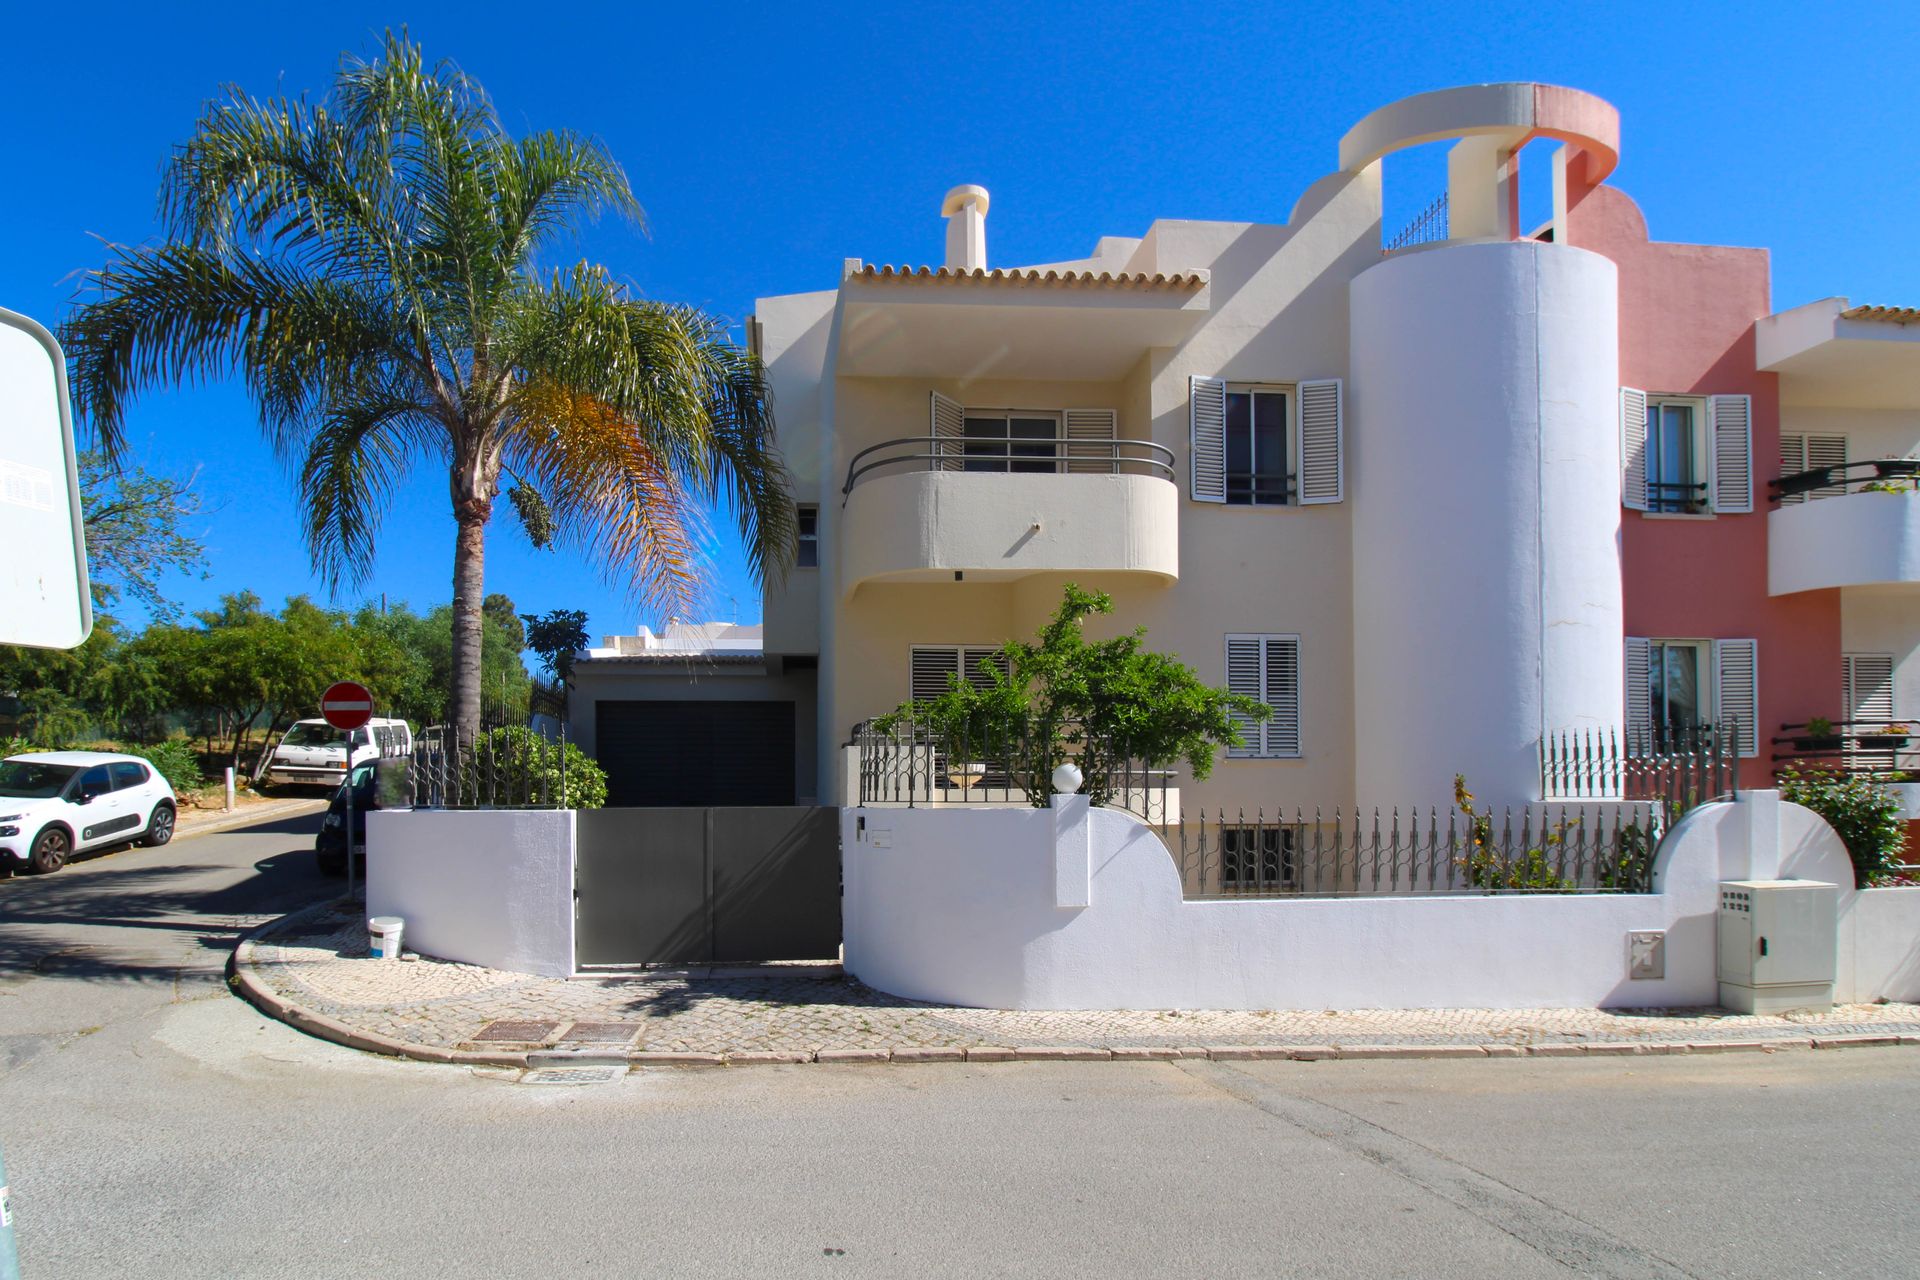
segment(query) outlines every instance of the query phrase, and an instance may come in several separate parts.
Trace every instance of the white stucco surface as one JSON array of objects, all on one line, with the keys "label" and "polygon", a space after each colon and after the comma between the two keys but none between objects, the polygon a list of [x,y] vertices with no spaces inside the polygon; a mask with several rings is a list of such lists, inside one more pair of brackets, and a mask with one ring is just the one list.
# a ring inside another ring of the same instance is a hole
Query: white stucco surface
[{"label": "white stucco surface", "polygon": [[1843,976],[1851,976],[1847,997],[1857,1001],[1920,1001],[1920,887],[1859,890],[1841,918],[1841,964]]},{"label": "white stucco surface", "polygon": [[[1087,811],[1085,854],[1075,842],[1080,820],[1068,810],[848,810],[843,835],[847,967],[869,985],[913,999],[1010,1009],[1177,1008],[1181,1009],[1647,1007],[1715,1004],[1715,947],[1719,881],[1755,877],[1823,880],[1842,884],[1841,999],[1853,991],[1856,951],[1875,976],[1896,965],[1885,934],[1920,907],[1873,906],[1855,930],[1846,924],[1854,895],[1845,850],[1819,817],[1763,791],[1694,811],[1662,846],[1654,894],[1373,897],[1184,901],[1172,859],[1153,831],[1119,810]],[[1665,931],[1665,978],[1628,979],[1628,932]],[[1091,868],[1085,907],[1074,901],[1075,863],[1085,855]],[[875,830],[890,833],[887,848],[871,843]],[[855,830],[854,815],[866,817],[864,837]]]},{"label": "white stucco surface", "polygon": [[405,919],[406,948],[441,958],[548,977],[569,977],[574,968],[574,811],[512,811],[380,810],[367,814],[367,909],[369,916],[394,915]]},{"label": "white stucco surface", "polygon": [[1773,595],[1833,587],[1920,582],[1920,493],[1859,492],[1781,507],[1768,513],[1769,558],[1768,563],[1769,592]]},{"label": "white stucco surface", "polygon": [[1623,707],[1619,494],[1605,479],[1619,475],[1617,269],[1599,254],[1558,245],[1520,242],[1456,244],[1392,256],[1351,283],[1352,381],[1349,491],[1352,495],[1356,785],[1362,805],[1423,804],[1448,797],[1457,771],[1484,802],[1505,806],[1539,798],[1538,742],[1543,732],[1616,726]]}]

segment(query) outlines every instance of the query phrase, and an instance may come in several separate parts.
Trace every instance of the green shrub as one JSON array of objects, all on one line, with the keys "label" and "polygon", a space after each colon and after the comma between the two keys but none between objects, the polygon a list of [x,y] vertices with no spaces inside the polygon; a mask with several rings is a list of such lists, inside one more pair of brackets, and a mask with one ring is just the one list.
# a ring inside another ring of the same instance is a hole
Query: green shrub
[{"label": "green shrub", "polygon": [[595,760],[569,741],[564,746],[565,774],[562,788],[561,746],[524,727],[512,726],[493,729],[482,737],[478,757],[513,781],[508,784],[515,793],[531,797],[551,797],[555,808],[596,809],[605,806],[607,795],[607,776]]},{"label": "green shrub", "polygon": [[1844,842],[1855,868],[1857,881],[1862,887],[1887,881],[1903,861],[1907,834],[1899,800],[1882,779],[1869,775],[1850,775],[1822,769],[1786,769],[1780,776],[1781,798],[1813,810],[1829,823]]},{"label": "green shrub", "polygon": [[190,743],[183,740],[170,740],[155,745],[132,750],[127,753],[146,759],[169,784],[177,794],[184,794],[200,788],[206,782],[201,772],[197,753]]},{"label": "green shrub", "polygon": [[15,735],[0,737],[0,758],[31,752],[35,749],[26,737]]},{"label": "green shrub", "polygon": [[1543,847],[1527,849],[1510,862],[1495,848],[1492,830],[1492,810],[1482,814],[1475,809],[1475,798],[1467,788],[1464,775],[1455,774],[1455,806],[1468,819],[1471,848],[1467,856],[1459,860],[1473,886],[1489,890],[1509,889],[1537,892],[1562,892],[1576,890],[1579,884],[1557,873],[1550,852],[1564,842],[1566,830],[1578,820],[1565,820],[1544,838]]}]

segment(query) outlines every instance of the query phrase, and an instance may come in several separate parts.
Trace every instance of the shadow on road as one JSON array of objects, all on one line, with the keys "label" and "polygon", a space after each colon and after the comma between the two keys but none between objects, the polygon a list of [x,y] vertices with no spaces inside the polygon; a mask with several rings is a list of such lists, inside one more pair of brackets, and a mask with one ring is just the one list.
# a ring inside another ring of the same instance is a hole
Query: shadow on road
[{"label": "shadow on road", "polygon": [[[189,840],[141,854],[140,861],[117,866],[96,858],[49,876],[18,876],[0,883],[0,987],[48,975],[123,982],[173,982],[183,970],[218,968],[241,934],[265,919],[340,893],[342,882],[319,875],[310,848],[321,817],[317,812]],[[234,837],[282,837],[283,850],[247,864],[222,861],[222,840]]]}]

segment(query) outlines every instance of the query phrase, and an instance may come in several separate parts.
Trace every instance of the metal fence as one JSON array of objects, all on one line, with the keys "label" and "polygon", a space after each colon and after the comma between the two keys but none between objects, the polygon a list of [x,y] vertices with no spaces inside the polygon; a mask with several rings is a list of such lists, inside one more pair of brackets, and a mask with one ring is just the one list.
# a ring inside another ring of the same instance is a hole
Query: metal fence
[{"label": "metal fence", "polygon": [[1419,244],[1447,240],[1449,232],[1448,195],[1444,192],[1420,212],[1396,235],[1386,242],[1382,249],[1383,256]]},{"label": "metal fence", "polygon": [[1670,826],[1690,809],[1730,794],[1736,785],[1738,724],[1731,720],[1716,724],[1676,727],[1568,731],[1544,737],[1541,744],[1542,797],[1547,801],[1590,800],[1649,801],[1659,807],[1663,826]]},{"label": "metal fence", "polygon": [[407,802],[418,809],[566,808],[568,762],[564,728],[557,739],[548,739],[531,730],[510,734],[488,731],[464,745],[453,726],[432,726],[416,734],[407,773]]},{"label": "metal fence", "polygon": [[1205,814],[1177,823],[1177,861],[1186,898],[1219,898],[1365,895],[1639,893],[1652,892],[1652,857],[1662,831],[1656,804],[1534,808],[1505,813],[1426,810],[1375,812],[1368,818],[1336,810],[1330,821],[1319,812]]},{"label": "metal fence", "polygon": [[[1050,774],[1060,759],[1049,757],[1042,745],[1023,729],[944,734],[904,716],[886,725],[867,720],[855,726],[850,745],[858,749],[857,802],[861,805],[918,807],[943,804],[1042,806],[1052,794]],[[1172,786],[1173,768],[1137,757],[1123,746],[1101,741],[1070,727],[1065,731],[1066,759],[1078,764],[1085,776],[1084,792],[1096,804],[1126,809],[1152,824],[1163,825],[1178,812],[1177,792]]]}]

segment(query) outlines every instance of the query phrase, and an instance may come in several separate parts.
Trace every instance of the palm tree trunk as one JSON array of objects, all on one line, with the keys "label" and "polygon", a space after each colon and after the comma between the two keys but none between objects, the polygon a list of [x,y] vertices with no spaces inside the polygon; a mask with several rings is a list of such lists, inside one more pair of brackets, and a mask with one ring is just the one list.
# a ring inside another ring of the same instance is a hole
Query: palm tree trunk
[{"label": "palm tree trunk", "polygon": [[458,741],[465,747],[477,741],[481,725],[484,574],[484,536],[488,513],[485,502],[469,500],[456,503],[456,538],[454,571],[451,704],[449,709]]}]

